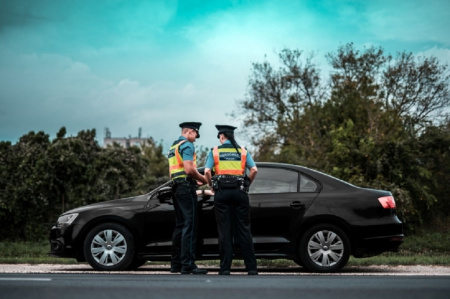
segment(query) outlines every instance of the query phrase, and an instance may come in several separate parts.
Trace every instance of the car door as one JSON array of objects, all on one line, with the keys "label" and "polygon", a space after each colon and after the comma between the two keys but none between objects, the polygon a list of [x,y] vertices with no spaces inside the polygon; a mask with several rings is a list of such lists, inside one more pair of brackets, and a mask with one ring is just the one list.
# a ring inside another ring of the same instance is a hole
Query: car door
[{"label": "car door", "polygon": [[319,182],[294,169],[279,167],[264,167],[258,166],[258,173],[256,178],[250,187],[249,195],[251,208],[251,224],[255,251],[257,254],[282,252],[289,245],[296,228],[306,211],[317,196],[319,188]]},{"label": "car door", "polygon": [[173,201],[173,195],[171,187],[163,187],[158,190],[152,195],[147,203],[146,208],[145,230],[143,235],[144,241],[144,251],[146,254],[159,255],[171,254],[172,240],[172,235],[175,225],[175,217]]},{"label": "car door", "polygon": [[[175,225],[174,199],[171,187],[163,187],[154,193],[150,198],[146,207],[146,226],[144,235],[145,253],[152,255],[163,255],[170,254],[172,249],[172,235]],[[197,242],[197,256],[210,254],[217,258],[218,252],[217,230],[214,212],[214,197],[207,195],[200,195],[198,198],[198,219]]]},{"label": "car door", "polygon": [[200,255],[204,258],[218,258],[219,251],[218,242],[218,234],[214,208],[214,196],[210,195],[199,195],[199,219],[197,251],[197,255]]}]

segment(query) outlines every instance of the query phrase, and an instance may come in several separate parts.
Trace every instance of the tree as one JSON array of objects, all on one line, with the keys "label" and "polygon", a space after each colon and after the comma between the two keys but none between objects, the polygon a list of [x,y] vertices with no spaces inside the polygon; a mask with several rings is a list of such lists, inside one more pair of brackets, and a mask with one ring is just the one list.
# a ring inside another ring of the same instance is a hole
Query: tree
[{"label": "tree", "polygon": [[414,58],[411,54],[399,53],[395,59],[391,55],[386,56],[381,48],[370,48],[362,53],[356,50],[351,43],[338,49],[337,55],[329,54],[328,57],[335,71],[332,76],[332,91],[329,103],[335,116],[330,135],[333,145],[327,160],[335,166],[326,170],[337,176],[356,184],[392,190],[400,203],[399,210],[405,222],[422,223],[426,213],[437,200],[430,187],[435,184],[435,178],[427,165],[421,163],[425,148],[417,148],[422,130],[431,125],[433,114],[449,104],[449,96],[447,66],[441,66],[435,58]]},{"label": "tree", "polygon": [[196,152],[197,163],[197,167],[202,167],[206,164],[206,160],[209,153],[212,149],[210,149],[206,147],[201,146],[199,147],[196,146],[195,152]]},{"label": "tree", "polygon": [[95,168],[95,163],[99,158],[101,149],[95,140],[96,132],[95,130],[80,131],[76,137],[65,137],[66,132],[65,127],[62,127],[53,141],[47,152],[48,161],[47,164],[48,173],[51,174],[51,180],[55,196],[54,205],[60,207],[60,212],[82,205],[93,202],[93,196],[92,191],[95,184],[97,174]]},{"label": "tree", "polygon": [[402,53],[398,55],[397,59],[392,62],[392,58],[389,59],[391,63],[387,68],[384,74],[383,81],[382,97],[386,108],[390,108],[394,113],[395,118],[402,120],[407,127],[415,134],[430,124],[434,118],[439,119],[443,108],[449,107],[450,103],[450,92],[448,84],[450,77],[448,70],[448,66],[440,64],[436,57],[415,57],[410,53]]},{"label": "tree", "polygon": [[146,142],[142,149],[142,153],[144,157],[148,164],[145,171],[143,176],[140,180],[138,186],[138,190],[144,193],[149,191],[157,187],[165,182],[169,179],[169,169],[168,162],[167,158],[163,152],[163,148],[162,144],[157,144],[152,138],[148,138]]},{"label": "tree", "polygon": [[48,230],[61,213],[75,207],[102,201],[139,194],[138,185],[144,176],[148,168],[148,161],[138,147],[123,148],[117,145],[104,149],[100,148],[95,139],[95,130],[80,131],[75,137],[65,137],[66,131],[62,126],[54,140],[50,142],[48,135],[43,132],[31,132],[21,137],[19,141],[13,145],[8,142],[0,142],[0,215],[2,222],[0,229],[0,238],[14,240],[38,240],[47,237]]},{"label": "tree", "polygon": [[[253,143],[257,148],[256,159],[260,161],[272,161],[302,164],[328,173],[361,186],[391,190],[397,198],[399,210],[406,223],[421,223],[426,217],[426,212],[438,199],[438,189],[430,187],[447,176],[433,176],[434,163],[424,163],[424,156],[438,155],[435,160],[448,161],[443,151],[436,148],[436,139],[430,137],[431,128],[438,112],[449,105],[449,77],[446,65],[441,65],[436,58],[416,58],[412,54],[400,53],[395,57],[385,54],[383,48],[369,47],[360,52],[352,43],[339,47],[336,53],[326,55],[332,68],[330,85],[324,86],[311,57],[304,59],[301,51],[283,50],[280,54],[281,66],[276,72],[268,62],[253,64],[246,97],[240,104],[246,126],[258,134],[253,135]],[[436,149],[427,154],[427,148]]]},{"label": "tree", "polygon": [[2,238],[9,238],[13,239],[20,238],[36,239],[45,229],[44,225],[48,220],[49,203],[48,199],[51,188],[45,168],[46,155],[46,151],[50,145],[49,136],[43,132],[31,132],[21,137],[17,145],[12,145],[8,143],[2,143],[1,150],[2,171],[5,175],[2,179],[2,192],[0,195],[0,213],[2,220],[0,231]]},{"label": "tree", "polygon": [[[298,156],[296,151],[308,148],[304,144],[310,145],[311,137],[304,135],[305,131],[302,117],[306,109],[314,109],[321,101],[325,93],[319,75],[320,71],[313,62],[313,56],[303,58],[303,52],[296,50],[292,51],[286,49],[281,52],[279,56],[281,63],[279,70],[275,71],[268,62],[253,64],[252,74],[249,80],[249,93],[246,99],[241,103],[245,116],[244,126],[248,127],[258,133],[251,142],[258,148],[255,157],[266,159],[273,156],[281,159],[285,156]],[[314,126],[313,133],[320,129]]]},{"label": "tree", "polygon": [[[420,162],[423,167],[429,171],[429,179],[426,185],[427,191],[435,197],[432,207],[432,212],[426,215],[425,220],[434,224],[440,225],[440,222],[444,222],[450,216],[450,184],[447,183],[450,182],[450,120],[448,119],[437,126],[430,126],[425,129],[418,139],[414,146],[420,150]],[[428,202],[421,200],[422,206],[418,208],[426,209],[430,207],[425,204]]]},{"label": "tree", "polygon": [[95,198],[95,202],[119,198],[129,196],[138,195],[141,193],[138,189],[139,183],[144,176],[147,170],[148,162],[142,154],[140,148],[133,146],[128,148],[124,148],[115,143],[102,151],[100,157],[95,162],[95,166],[97,174],[96,183],[94,190]]}]

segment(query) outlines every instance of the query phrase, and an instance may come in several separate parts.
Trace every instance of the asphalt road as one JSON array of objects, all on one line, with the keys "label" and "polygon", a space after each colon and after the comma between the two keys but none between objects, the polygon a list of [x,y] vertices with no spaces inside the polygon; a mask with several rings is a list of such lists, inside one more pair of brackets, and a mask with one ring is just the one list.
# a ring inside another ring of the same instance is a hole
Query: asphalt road
[{"label": "asphalt road", "polygon": [[86,264],[66,265],[10,265],[0,264],[0,299],[7,298],[35,299],[62,298],[66,299],[77,298],[113,299],[162,298],[172,299],[205,298],[211,299],[230,298],[234,299],[295,298],[337,298],[354,299],[389,298],[401,299],[412,298],[450,298],[450,267],[416,266],[404,266],[392,267],[380,266],[358,267],[345,267],[342,272],[331,274],[321,274],[309,273],[300,267],[286,268],[261,268],[259,276],[249,276],[241,269],[234,269],[231,276],[218,276],[216,267],[209,267],[209,275],[189,275],[171,274],[167,266],[146,265],[135,271],[127,272],[96,272]]},{"label": "asphalt road", "polygon": [[212,275],[175,275],[153,274],[149,275],[129,274],[52,274],[1,273],[0,278],[0,298],[42,299],[55,298],[71,299],[76,298],[94,298],[98,299],[127,298],[133,299],[144,298],[165,298],[169,299],[206,298],[211,299],[230,298],[234,299],[292,298],[343,298],[347,299],[393,298],[399,299],[408,298],[449,298],[450,290],[450,276],[384,276],[370,275],[366,276],[306,275],[301,276],[291,275],[261,275],[257,276],[237,275],[226,276]]}]

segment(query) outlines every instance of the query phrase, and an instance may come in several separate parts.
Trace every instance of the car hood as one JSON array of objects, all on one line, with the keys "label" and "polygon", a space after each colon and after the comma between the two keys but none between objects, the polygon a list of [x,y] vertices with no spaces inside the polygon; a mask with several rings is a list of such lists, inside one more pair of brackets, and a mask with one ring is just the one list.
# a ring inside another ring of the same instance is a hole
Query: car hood
[{"label": "car hood", "polygon": [[63,214],[78,213],[95,209],[109,208],[118,207],[128,206],[137,204],[142,205],[145,200],[146,202],[149,197],[148,193],[144,195],[112,200],[101,202],[80,207],[70,210]]}]

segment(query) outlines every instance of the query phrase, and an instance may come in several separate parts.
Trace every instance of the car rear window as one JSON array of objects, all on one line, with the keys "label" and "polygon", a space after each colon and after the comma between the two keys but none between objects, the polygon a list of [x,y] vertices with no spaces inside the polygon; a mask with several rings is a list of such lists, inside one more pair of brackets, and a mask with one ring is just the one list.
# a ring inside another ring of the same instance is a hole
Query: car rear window
[{"label": "car rear window", "polygon": [[304,175],[300,175],[300,192],[317,192],[319,187],[319,186],[316,181]]}]

